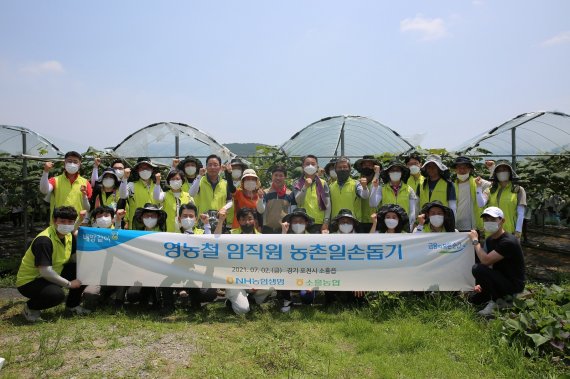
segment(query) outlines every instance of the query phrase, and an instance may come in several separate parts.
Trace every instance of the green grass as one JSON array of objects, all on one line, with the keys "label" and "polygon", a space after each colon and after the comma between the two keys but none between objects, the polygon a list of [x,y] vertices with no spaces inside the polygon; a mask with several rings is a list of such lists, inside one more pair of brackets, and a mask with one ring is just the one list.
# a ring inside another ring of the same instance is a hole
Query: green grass
[{"label": "green grass", "polygon": [[19,314],[23,302],[1,302],[0,339],[0,356],[6,358],[6,364],[0,373],[3,378],[36,377],[190,377],[194,378],[287,377],[301,378],[312,377],[351,378],[357,377],[386,378],[521,378],[556,377],[565,372],[565,366],[552,364],[547,357],[530,359],[517,348],[500,341],[497,323],[484,321],[476,316],[473,309],[459,298],[449,294],[407,295],[381,295],[368,306],[356,309],[345,308],[299,307],[286,314],[280,313],[276,303],[265,304],[246,316],[236,316],[219,303],[209,305],[200,312],[190,312],[180,309],[170,317],[163,318],[156,313],[134,308],[119,312],[107,308],[87,317],[65,318],[62,305],[43,313],[48,322],[34,325],[26,324]]},{"label": "green grass", "polygon": [[11,273],[4,276],[0,276],[0,288],[8,288],[13,287],[15,286],[16,278],[16,274],[11,274]]},{"label": "green grass", "polygon": [[0,258],[0,273],[3,273],[0,276],[0,288],[10,287],[14,287],[16,278],[16,274],[21,262],[21,257],[11,257],[7,258]]}]

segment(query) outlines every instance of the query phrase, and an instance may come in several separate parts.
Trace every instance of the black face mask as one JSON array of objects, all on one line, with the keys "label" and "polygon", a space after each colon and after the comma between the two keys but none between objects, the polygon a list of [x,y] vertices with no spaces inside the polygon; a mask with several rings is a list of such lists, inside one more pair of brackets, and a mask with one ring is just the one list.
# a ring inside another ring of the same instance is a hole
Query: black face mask
[{"label": "black face mask", "polygon": [[240,225],[240,228],[242,232],[242,234],[251,234],[253,233],[254,225],[248,224],[244,225]]},{"label": "black face mask", "polygon": [[363,168],[362,167],[361,172],[362,175],[367,177],[373,175],[374,173],[374,169],[370,168]]},{"label": "black face mask", "polygon": [[336,171],[337,175],[337,178],[339,182],[344,182],[348,179],[350,175],[350,171],[348,170],[339,170],[341,171]]}]

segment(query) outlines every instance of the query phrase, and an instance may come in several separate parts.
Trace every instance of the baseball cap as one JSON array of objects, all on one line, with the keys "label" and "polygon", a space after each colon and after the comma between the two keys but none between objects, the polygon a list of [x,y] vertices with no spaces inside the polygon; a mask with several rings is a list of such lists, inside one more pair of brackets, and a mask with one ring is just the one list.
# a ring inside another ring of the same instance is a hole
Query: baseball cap
[{"label": "baseball cap", "polygon": [[481,215],[482,218],[485,214],[486,215],[496,218],[500,218],[502,219],[504,218],[504,214],[502,210],[500,208],[496,207],[489,207],[485,209]]}]

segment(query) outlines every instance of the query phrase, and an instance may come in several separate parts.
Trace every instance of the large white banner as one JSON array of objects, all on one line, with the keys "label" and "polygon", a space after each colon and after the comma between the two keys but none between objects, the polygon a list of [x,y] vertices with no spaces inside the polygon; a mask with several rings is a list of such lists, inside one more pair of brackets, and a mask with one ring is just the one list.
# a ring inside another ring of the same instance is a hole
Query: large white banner
[{"label": "large white banner", "polygon": [[78,278],[85,284],[125,286],[226,288],[343,290],[432,291],[469,291],[475,285],[470,269],[474,263],[474,250],[467,233],[370,234],[286,235],[195,235],[92,228],[80,227],[78,237]]}]

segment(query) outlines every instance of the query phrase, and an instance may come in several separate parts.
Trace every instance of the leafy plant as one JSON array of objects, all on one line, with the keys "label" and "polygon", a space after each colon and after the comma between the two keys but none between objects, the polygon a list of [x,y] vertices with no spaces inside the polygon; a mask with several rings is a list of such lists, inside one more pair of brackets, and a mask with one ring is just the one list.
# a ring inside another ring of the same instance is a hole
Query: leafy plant
[{"label": "leafy plant", "polygon": [[261,145],[257,147],[255,156],[247,158],[253,163],[263,187],[268,188],[271,184],[271,169],[276,166],[283,166],[287,171],[287,180],[289,187],[301,174],[301,158],[287,157],[284,152],[277,147],[273,146]]},{"label": "leafy plant", "polygon": [[570,291],[557,285],[547,286],[543,284],[536,284],[529,287],[530,293],[522,298],[515,298],[513,302],[514,308],[510,311],[500,316],[499,320],[501,324],[501,338],[512,344],[520,344],[526,353],[532,356],[544,354],[551,354],[554,360],[563,360],[568,362],[570,358]]},{"label": "leafy plant", "polygon": [[567,218],[569,209],[570,199],[568,192],[568,188],[570,185],[570,173],[568,170],[570,163],[570,154],[561,154],[547,157],[540,157],[527,159],[520,163],[517,168],[517,172],[527,193],[527,200],[528,206],[532,209],[542,209],[546,200],[555,195],[559,195],[566,203],[566,207],[561,210],[562,218]]},{"label": "leafy plant", "polygon": [[44,214],[47,214],[48,204],[42,200],[44,196],[38,191],[39,181],[43,171],[43,162],[31,160],[27,160],[27,175],[25,179],[23,176],[23,160],[20,158],[10,158],[8,154],[0,153],[0,170],[2,173],[0,180],[0,216],[7,216],[11,211],[12,207],[22,206],[25,199],[29,216],[29,221],[32,225],[35,220],[42,220]]}]

